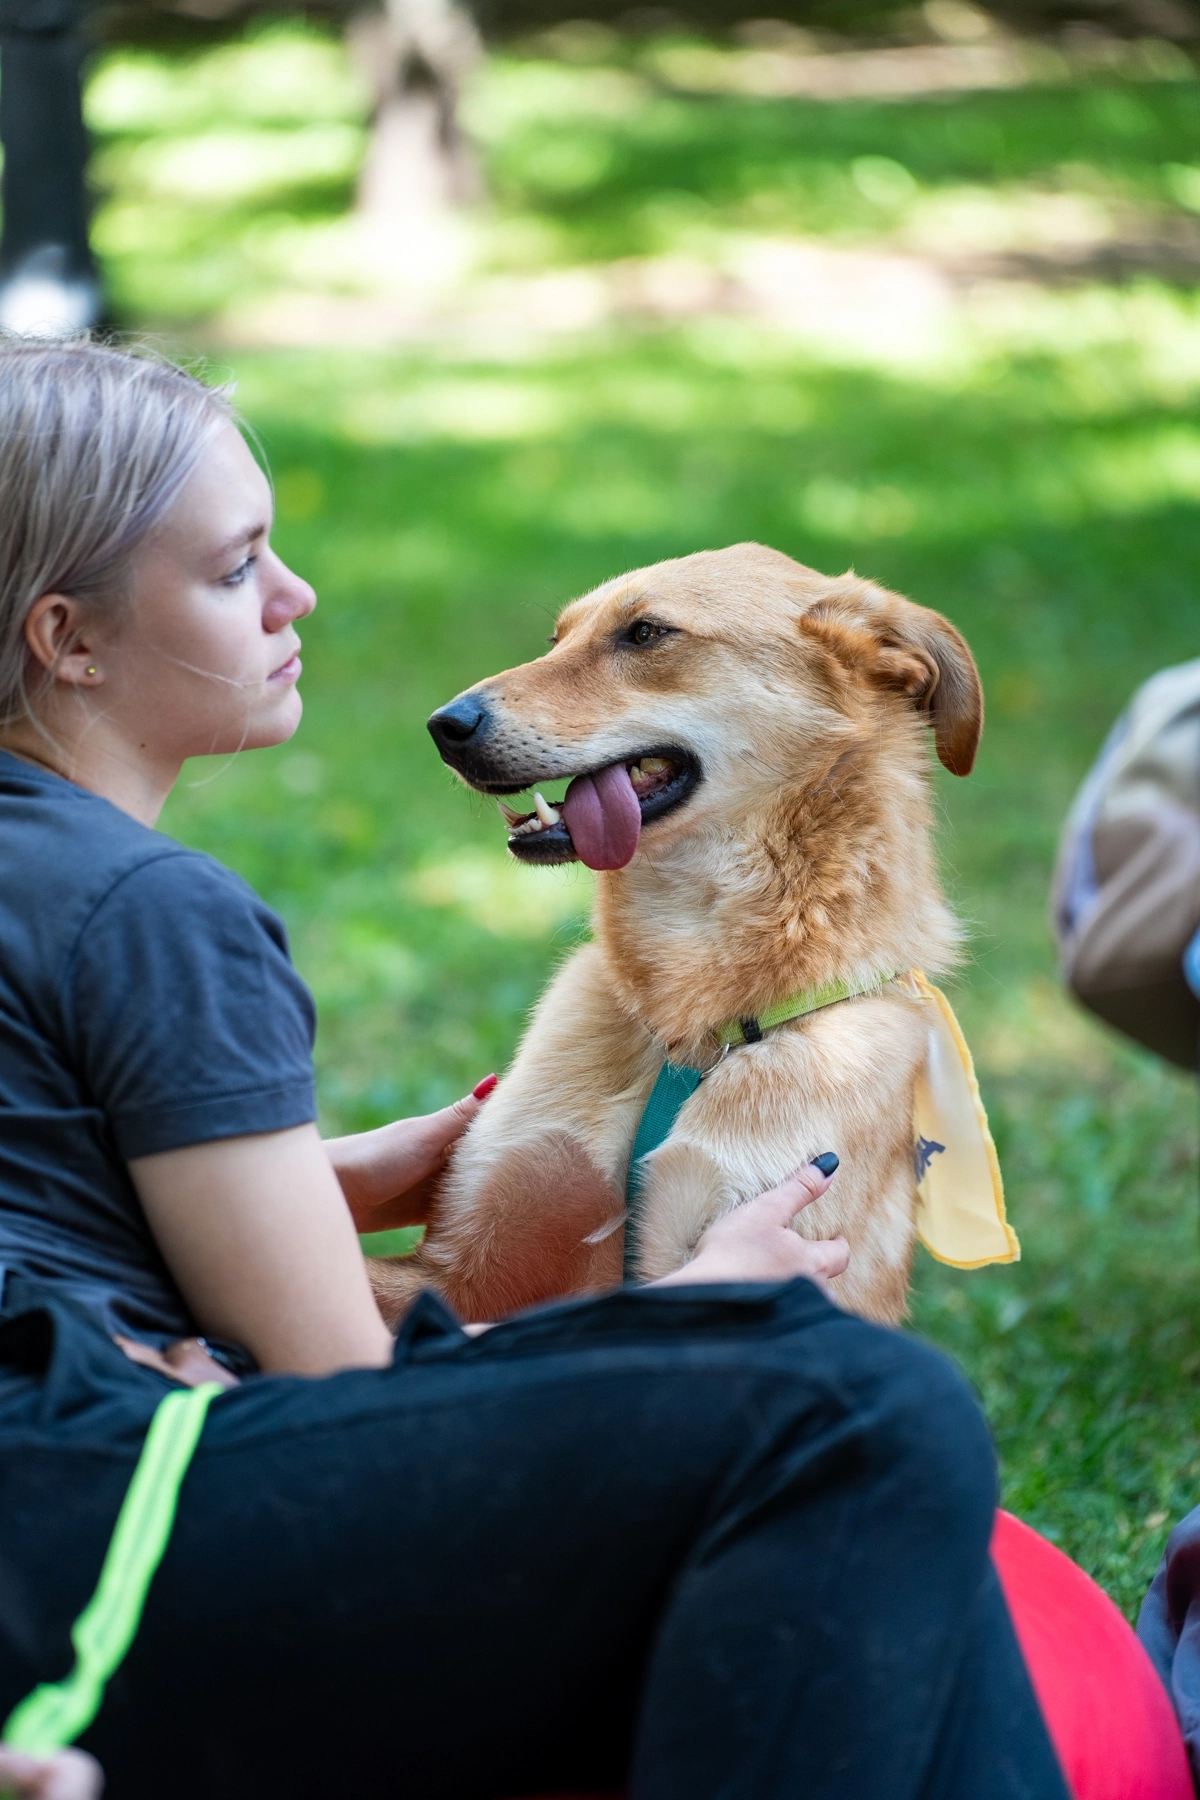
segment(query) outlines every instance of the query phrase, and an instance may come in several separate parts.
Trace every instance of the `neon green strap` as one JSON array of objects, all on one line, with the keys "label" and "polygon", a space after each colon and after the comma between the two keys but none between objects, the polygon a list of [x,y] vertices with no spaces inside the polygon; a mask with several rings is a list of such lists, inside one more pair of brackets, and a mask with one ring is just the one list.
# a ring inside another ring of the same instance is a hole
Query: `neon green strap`
[{"label": "neon green strap", "polygon": [[807,988],[773,1005],[757,1016],[730,1020],[718,1028],[715,1034],[717,1041],[724,1046],[734,1046],[759,1040],[766,1030],[847,999],[878,991],[895,975],[876,976],[857,984],[838,980],[819,986]]},{"label": "neon green strap", "polygon": [[91,1724],[99,1710],[107,1683],[123,1661],[138,1630],[150,1584],[167,1548],[176,1515],[179,1490],[195,1450],[211,1400],[224,1389],[218,1383],[206,1383],[193,1389],[171,1391],[158,1406],[117,1518],[96,1589],[71,1631],[76,1660],[69,1674],[60,1682],[39,1684],[11,1713],[1,1734],[4,1745],[37,1756],[47,1756],[72,1743]]}]

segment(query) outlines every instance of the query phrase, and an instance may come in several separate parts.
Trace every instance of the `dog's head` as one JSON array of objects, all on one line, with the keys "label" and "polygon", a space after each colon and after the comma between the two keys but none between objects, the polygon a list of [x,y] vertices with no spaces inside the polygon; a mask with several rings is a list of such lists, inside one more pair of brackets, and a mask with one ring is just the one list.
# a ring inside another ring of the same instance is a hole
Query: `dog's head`
[{"label": "dog's head", "polygon": [[957,776],[970,773],[982,729],[983,699],[975,664],[961,635],[943,617],[853,575],[829,578],[761,545],[746,544],[669,561],[614,579],[563,610],[547,655],[475,685],[432,715],[428,726],[445,761],[474,789],[500,797],[565,779],[570,783],[560,809],[544,802],[524,817],[504,808],[512,853],[529,862],[583,861],[595,868],[618,868],[632,859],[644,828],[664,850],[677,834],[706,822],[738,821],[794,782],[817,779],[848,754],[909,736],[918,714],[931,723],[939,758]]}]

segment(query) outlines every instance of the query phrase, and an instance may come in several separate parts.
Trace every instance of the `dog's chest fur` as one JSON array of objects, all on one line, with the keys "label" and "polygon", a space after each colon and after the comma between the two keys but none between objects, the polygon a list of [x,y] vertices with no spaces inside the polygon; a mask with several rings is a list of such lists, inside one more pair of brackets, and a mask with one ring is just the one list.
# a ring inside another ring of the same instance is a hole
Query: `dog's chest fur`
[{"label": "dog's chest fur", "polygon": [[[832,1191],[805,1212],[798,1227],[808,1236],[847,1235],[860,1249],[840,1285],[846,1305],[874,1317],[893,1319],[903,1314],[916,1200],[911,1157],[912,1084],[925,1044],[918,1006],[891,993],[844,1002],[769,1033],[762,1042],[733,1050],[714,1066],[684,1107],[667,1141],[648,1158],[639,1204],[640,1273],[649,1278],[680,1267],[707,1225],[734,1205],[774,1185],[822,1150],[836,1149],[843,1165]],[[518,1287],[504,1294],[506,1304],[523,1304],[562,1292],[600,1289],[620,1279],[624,1232],[614,1225],[624,1208],[626,1175],[637,1124],[661,1063],[661,1048],[616,1000],[600,949],[590,945],[572,956],[547,992],[506,1081],[455,1157],[438,1209],[435,1256],[460,1305],[486,1287],[494,1300],[498,1270],[522,1271]]]}]

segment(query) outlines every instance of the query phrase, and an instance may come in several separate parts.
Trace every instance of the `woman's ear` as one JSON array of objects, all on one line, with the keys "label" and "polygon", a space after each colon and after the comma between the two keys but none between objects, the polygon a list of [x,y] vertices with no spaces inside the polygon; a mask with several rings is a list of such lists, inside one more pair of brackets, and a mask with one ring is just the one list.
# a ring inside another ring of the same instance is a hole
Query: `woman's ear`
[{"label": "woman's ear", "polygon": [[51,676],[72,685],[87,687],[98,685],[103,678],[94,651],[88,640],[84,610],[75,598],[51,592],[40,597],[31,608],[25,620],[24,633],[27,646],[35,661]]},{"label": "woman's ear", "polygon": [[972,770],[983,729],[983,692],[974,660],[964,638],[942,615],[913,603],[896,594],[850,577],[803,614],[800,625],[822,637],[841,659],[878,684],[904,693],[917,710],[930,714],[939,760],[954,775],[967,776]]}]

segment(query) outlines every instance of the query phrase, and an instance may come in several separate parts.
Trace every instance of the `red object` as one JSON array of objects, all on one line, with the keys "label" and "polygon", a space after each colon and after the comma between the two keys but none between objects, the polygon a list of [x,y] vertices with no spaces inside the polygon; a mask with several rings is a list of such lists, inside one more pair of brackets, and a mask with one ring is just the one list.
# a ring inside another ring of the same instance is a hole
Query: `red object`
[{"label": "red object", "polygon": [[1013,1515],[997,1511],[991,1549],[1019,1642],[1073,1800],[1196,1800],[1181,1732],[1166,1692],[1138,1638],[1113,1602],[1071,1559]]},{"label": "red object", "polygon": [[490,1073],[481,1080],[472,1090],[473,1097],[480,1101],[484,1101],[498,1085],[498,1076],[494,1073]]},{"label": "red object", "polygon": [[1007,1512],[997,1512],[991,1549],[1026,1663],[1065,1776],[1075,1800],[1196,1800],[1182,1737],[1171,1703],[1141,1643],[1113,1602],[1076,1564],[1039,1534]]}]

